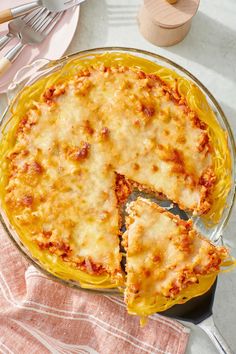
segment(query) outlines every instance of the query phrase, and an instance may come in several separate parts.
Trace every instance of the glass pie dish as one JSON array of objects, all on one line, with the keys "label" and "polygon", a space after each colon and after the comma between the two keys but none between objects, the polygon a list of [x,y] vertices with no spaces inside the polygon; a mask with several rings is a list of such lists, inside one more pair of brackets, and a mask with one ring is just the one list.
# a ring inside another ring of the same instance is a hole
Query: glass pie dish
[{"label": "glass pie dish", "polygon": [[[60,70],[70,61],[81,57],[90,59],[99,54],[108,53],[121,53],[134,55],[137,57],[148,60],[151,62],[173,70],[181,76],[192,82],[203,92],[207,99],[208,103],[214,112],[219,124],[227,134],[228,139],[228,143],[232,164],[231,178],[232,182],[226,203],[220,221],[210,227],[205,224],[204,220],[200,217],[189,215],[187,217],[192,218],[195,226],[199,231],[210,239],[214,243],[218,245],[223,243],[223,235],[225,227],[229,219],[233,205],[235,196],[235,165],[236,161],[235,144],[231,130],[227,120],[220,106],[216,100],[206,88],[191,74],[183,68],[164,57],[144,51],[134,49],[117,47],[113,48],[100,48],[79,52],[56,61],[49,61],[45,59],[38,60],[31,64],[21,69],[16,75],[13,82],[10,86],[8,91],[9,105],[1,118],[0,125],[2,138],[4,134],[4,128],[11,118],[11,105],[16,102],[18,93],[25,87],[29,86],[38,80],[50,74]],[[10,238],[16,246],[27,259],[31,263],[46,275],[54,280],[58,281],[64,285],[83,290],[101,293],[120,294],[119,289],[85,289],[76,281],[68,279],[64,279],[51,273],[50,270],[45,269],[38,259],[34,258],[29,251],[23,244],[13,226],[10,222],[1,205],[0,214],[0,220]],[[170,207],[170,201],[159,201],[160,205]],[[131,197],[132,199],[138,197],[136,196],[142,194],[142,192],[135,192]],[[173,213],[181,214],[180,210],[176,207]],[[156,199],[152,195],[149,197]]]}]

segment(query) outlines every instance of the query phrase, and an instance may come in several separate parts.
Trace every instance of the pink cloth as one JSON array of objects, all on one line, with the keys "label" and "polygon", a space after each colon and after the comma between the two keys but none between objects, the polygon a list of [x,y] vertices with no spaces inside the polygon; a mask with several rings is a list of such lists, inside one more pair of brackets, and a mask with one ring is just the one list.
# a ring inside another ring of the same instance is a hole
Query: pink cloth
[{"label": "pink cloth", "polygon": [[189,334],[189,330],[177,322],[157,315],[152,316],[144,328],[140,328],[138,318],[127,314],[122,298],[111,296],[102,296],[71,289],[63,286],[47,278],[32,266],[28,264],[11,242],[1,227],[0,232],[0,242],[1,246],[0,257],[0,353],[9,354],[38,354],[51,353],[55,354],[96,353],[106,354],[110,353],[129,354],[157,353],[166,354],[181,354],[185,352]]}]

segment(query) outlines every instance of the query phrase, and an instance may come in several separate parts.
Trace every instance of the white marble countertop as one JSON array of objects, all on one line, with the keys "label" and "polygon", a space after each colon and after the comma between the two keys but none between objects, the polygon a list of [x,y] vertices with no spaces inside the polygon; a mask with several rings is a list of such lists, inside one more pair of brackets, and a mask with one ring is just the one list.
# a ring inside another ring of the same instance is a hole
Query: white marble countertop
[{"label": "white marble countertop", "polygon": [[[192,27],[190,32],[183,42],[172,47],[166,48],[159,48],[147,42],[139,33],[136,17],[141,0],[87,0],[81,7],[81,14],[79,24],[74,38],[67,52],[68,53],[90,48],[106,46],[118,46],[133,47],[148,50],[166,56],[187,69],[197,77],[212,93],[221,105],[228,119],[235,134],[236,134],[236,0],[201,0],[199,11],[193,21]],[[218,283],[214,306],[214,316],[216,324],[232,349],[233,353],[236,353],[236,270],[234,272],[220,276]],[[201,353],[212,354],[217,352],[206,335],[201,329],[193,325],[185,324],[192,329],[187,351],[188,354],[197,354]],[[225,233],[232,246],[234,255],[236,256],[236,209],[235,207],[230,222]],[[4,99],[0,97],[2,105]]]}]

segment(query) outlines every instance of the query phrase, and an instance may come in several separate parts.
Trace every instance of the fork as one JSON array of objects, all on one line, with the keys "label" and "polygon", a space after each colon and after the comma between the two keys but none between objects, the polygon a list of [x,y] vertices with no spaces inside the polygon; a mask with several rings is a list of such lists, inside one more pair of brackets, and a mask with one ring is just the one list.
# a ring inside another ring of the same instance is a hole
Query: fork
[{"label": "fork", "polygon": [[38,7],[43,7],[50,11],[55,12],[61,12],[78,5],[85,1],[86,0],[36,0],[23,5],[18,6],[13,8],[5,9],[7,10],[0,11],[0,23],[3,23],[15,18],[19,17],[37,8]]},{"label": "fork", "polygon": [[9,22],[8,27],[9,32],[5,35],[0,37],[0,50],[3,49],[4,46],[10,42],[12,38],[17,37],[19,37],[20,32],[23,27],[30,22],[30,20],[42,9],[37,9],[26,15],[21,18],[18,18]]},{"label": "fork", "polygon": [[19,34],[20,42],[14,47],[5,54],[0,60],[0,76],[4,74],[10,67],[14,61],[18,56],[26,45],[30,45],[32,46],[41,43],[45,39],[55,26],[62,17],[63,13],[53,13],[44,8],[42,8],[39,12],[34,15],[31,19],[21,30]]}]

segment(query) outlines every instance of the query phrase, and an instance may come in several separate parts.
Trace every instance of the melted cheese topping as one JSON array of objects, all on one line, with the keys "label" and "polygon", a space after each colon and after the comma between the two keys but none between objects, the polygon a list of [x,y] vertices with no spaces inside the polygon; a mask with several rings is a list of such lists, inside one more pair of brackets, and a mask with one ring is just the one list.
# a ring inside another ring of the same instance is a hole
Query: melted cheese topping
[{"label": "melted cheese topping", "polygon": [[124,235],[124,245],[127,251],[127,263],[126,267],[127,275],[127,285],[125,298],[129,312],[143,316],[149,315],[155,312],[163,311],[177,303],[182,303],[188,300],[194,296],[200,295],[208,290],[214,281],[219,270],[222,262],[228,255],[228,251],[223,247],[217,247],[213,245],[196,232],[192,227],[191,221],[186,222],[168,212],[154,203],[142,198],[138,198],[135,202],[131,202],[127,208],[129,216],[127,222],[128,228]]},{"label": "melted cheese topping", "polygon": [[[17,140],[14,148],[9,155],[11,174],[7,188],[6,203],[11,210],[18,225],[25,230],[32,241],[37,243],[40,249],[62,257],[63,261],[69,265],[83,269],[92,274],[102,274],[106,272],[114,276],[120,273],[120,261],[118,232],[119,216],[116,207],[116,199],[114,191],[115,177],[113,172],[108,165],[110,161],[104,153],[99,140],[90,143],[90,137],[86,129],[86,109],[80,108],[72,87],[67,94],[61,97],[55,106],[51,107],[48,103],[42,104],[35,110],[29,112],[28,116],[20,123],[17,133]],[[98,130],[98,136],[102,133]]]},{"label": "melted cheese topping", "polygon": [[[183,98],[161,81],[158,76],[118,65],[111,67],[100,66],[89,66],[72,77],[44,90],[43,99],[31,100],[31,108],[27,110],[19,122],[13,122],[16,126],[4,163],[7,171],[5,200],[6,210],[20,235],[26,235],[25,242],[33,247],[38,256],[43,253],[49,262],[58,262],[69,269],[78,269],[95,276],[109,275],[115,286],[121,281],[119,243],[119,218],[116,194],[116,172],[143,187],[163,194],[184,208],[199,214],[207,213],[213,203],[212,195],[215,179],[213,168],[211,141],[205,125],[189,108]],[[72,271],[69,279],[74,279]]]}]

